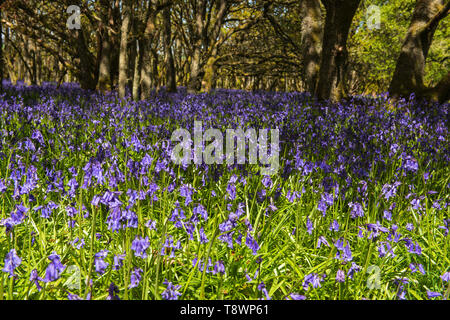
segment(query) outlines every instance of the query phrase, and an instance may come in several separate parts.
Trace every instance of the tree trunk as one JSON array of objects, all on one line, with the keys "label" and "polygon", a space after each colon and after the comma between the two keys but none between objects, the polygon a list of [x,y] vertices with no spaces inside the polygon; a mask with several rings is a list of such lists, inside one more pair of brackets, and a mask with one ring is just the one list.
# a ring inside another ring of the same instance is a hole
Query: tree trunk
[{"label": "tree trunk", "polygon": [[112,17],[112,8],[109,1],[103,0],[101,2],[101,9],[103,13],[102,18],[102,22],[100,22],[99,31],[101,35],[101,57],[99,62],[98,81],[98,89],[102,91],[110,90],[111,81],[110,77],[111,73],[111,34],[109,30],[108,31],[108,26],[111,21]]},{"label": "tree trunk", "polygon": [[142,49],[139,44],[139,40],[136,40],[136,44],[137,50],[135,59],[134,70],[132,89],[132,97],[134,101],[138,101],[140,98],[140,92],[141,74],[140,70],[142,69],[142,60],[143,62],[142,55]]},{"label": "tree trunk", "polygon": [[96,86],[95,78],[93,69],[95,65],[94,60],[87,47],[83,33],[83,29],[78,29],[80,30],[76,30],[76,39],[77,57],[73,60],[75,60],[76,67],[77,77],[81,87],[84,89],[95,90]]},{"label": "tree trunk", "polygon": [[199,91],[201,87],[201,80],[203,76],[203,71],[201,67],[201,50],[199,45],[196,45],[193,51],[193,53],[190,68],[190,74],[187,91],[190,93],[194,93]]},{"label": "tree trunk", "polygon": [[176,84],[176,80],[174,60],[172,51],[171,38],[171,16],[170,7],[166,7],[163,11],[164,27],[164,47],[165,53],[166,75],[166,92],[177,92]]},{"label": "tree trunk", "polygon": [[302,17],[301,32],[302,51],[303,63],[303,68],[302,72],[304,81],[306,85],[306,90],[311,93],[314,93],[317,85],[320,63],[322,32],[322,19],[320,2],[316,0],[302,0],[300,4]]},{"label": "tree trunk", "polygon": [[361,0],[321,0],[326,10],[326,16],[322,46],[322,54],[319,73],[319,78],[317,86],[316,95],[320,100],[326,100],[339,101],[346,93],[346,78],[347,58],[348,54],[347,47],[347,40],[352,21]]},{"label": "tree trunk", "polygon": [[145,40],[139,43],[139,48],[141,56],[141,61],[142,59],[141,66],[140,72],[141,70],[141,100],[145,100],[150,96],[151,84],[152,62],[150,49],[150,44]]},{"label": "tree trunk", "polygon": [[432,42],[433,36],[440,21],[449,13],[450,7],[450,1],[438,0],[417,0],[409,28],[400,53],[390,86],[389,91],[390,95],[394,97],[407,97],[413,92],[419,97],[443,101],[449,95],[444,92],[450,91],[448,75],[434,88],[426,88],[424,84],[425,66],[428,52]]},{"label": "tree trunk", "polygon": [[127,0],[122,2],[123,8],[123,18],[121,28],[121,39],[120,43],[119,64],[119,89],[118,87],[119,98],[124,98],[126,93],[126,87],[128,76],[127,77],[128,65],[127,47],[128,39],[128,34],[130,30],[131,8],[131,0]]},{"label": "tree trunk", "polygon": [[214,47],[211,55],[207,61],[205,66],[204,69],[205,70],[202,82],[201,92],[209,92],[213,89],[215,81],[216,75],[216,63],[218,59],[217,54],[217,47]]}]

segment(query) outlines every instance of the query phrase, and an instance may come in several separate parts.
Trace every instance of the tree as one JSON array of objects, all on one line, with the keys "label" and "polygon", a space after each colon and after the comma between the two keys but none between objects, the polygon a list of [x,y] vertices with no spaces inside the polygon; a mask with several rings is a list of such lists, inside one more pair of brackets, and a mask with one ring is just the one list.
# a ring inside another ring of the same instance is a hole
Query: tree
[{"label": "tree", "polygon": [[320,67],[321,47],[321,43],[323,30],[322,23],[322,18],[320,2],[316,0],[301,0],[301,4],[302,22],[301,27],[303,67],[303,71],[302,72],[306,88],[305,89],[311,93],[315,93],[316,89]]},{"label": "tree", "polygon": [[166,7],[163,11],[164,27],[164,50],[165,54],[166,76],[166,92],[177,92],[176,83],[176,74],[173,55],[172,50],[172,38],[171,27],[172,29],[171,20],[171,12],[170,7]]},{"label": "tree", "polygon": [[347,41],[352,21],[361,0],[321,0],[326,10],[326,15],[322,47],[322,53],[316,95],[320,100],[325,100],[330,99],[336,102],[346,95],[346,73],[348,52],[347,47]]},{"label": "tree", "polygon": [[438,0],[417,0],[409,28],[407,32],[390,86],[389,91],[391,95],[395,97],[404,96],[406,97],[413,93],[420,97],[426,98],[432,100],[445,101],[449,99],[450,95],[450,70],[447,74],[436,86],[429,88],[424,85],[424,81],[425,67],[428,54],[433,38],[434,34],[439,23],[450,11],[450,1]]},{"label": "tree", "polygon": [[127,53],[128,45],[128,34],[130,30],[131,12],[131,0],[126,0],[122,2],[123,10],[123,16],[121,30],[120,52],[119,55],[119,89],[118,87],[119,98],[123,98],[126,93],[126,86],[128,79],[128,51]]}]

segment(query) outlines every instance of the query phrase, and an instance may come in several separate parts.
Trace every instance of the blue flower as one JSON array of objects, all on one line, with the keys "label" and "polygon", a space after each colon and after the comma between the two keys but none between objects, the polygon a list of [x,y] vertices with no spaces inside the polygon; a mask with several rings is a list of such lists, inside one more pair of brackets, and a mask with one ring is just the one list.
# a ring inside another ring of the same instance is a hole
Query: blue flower
[{"label": "blue flower", "polygon": [[428,298],[432,299],[431,298],[441,297],[443,295],[440,293],[431,291],[427,291],[427,294]]},{"label": "blue flower", "polygon": [[256,256],[258,249],[259,251],[259,246],[256,240],[248,233],[247,232],[246,240],[245,242],[248,248],[252,250],[254,256],[255,254]]},{"label": "blue flower", "polygon": [[3,269],[4,272],[9,273],[9,277],[14,277],[14,270],[20,265],[22,261],[21,259],[17,254],[15,249],[11,249],[6,255],[4,260],[5,264],[5,265]]},{"label": "blue flower", "polygon": [[313,225],[308,216],[306,223],[307,231],[310,235],[311,235],[314,228],[313,229]]},{"label": "blue flower", "polygon": [[120,300],[120,299],[117,294],[119,293],[119,290],[117,286],[116,286],[112,281],[108,289],[108,295],[106,299],[107,300]]},{"label": "blue flower", "polygon": [[109,264],[104,261],[108,253],[108,250],[103,250],[95,254],[94,259],[94,263],[96,272],[100,274],[100,275],[104,273]]},{"label": "blue flower", "polygon": [[301,295],[296,293],[292,293],[288,296],[293,300],[306,300],[306,297],[303,295]]},{"label": "blue flower", "polygon": [[266,298],[266,300],[271,300],[271,297],[270,297],[265,285],[264,282],[262,282],[257,286],[258,290],[262,291]]},{"label": "blue flower", "polygon": [[45,282],[51,282],[56,280],[59,279],[60,275],[65,268],[65,266],[61,263],[59,255],[58,255],[54,252],[47,258],[51,261],[46,270],[46,273],[44,279]]},{"label": "blue flower", "polygon": [[114,270],[118,270],[122,267],[123,263],[124,258],[125,260],[126,254],[120,254],[122,255],[118,255],[114,256],[113,269]]},{"label": "blue flower", "polygon": [[45,280],[38,276],[38,273],[36,269],[33,269],[30,274],[30,278],[29,281],[34,283],[39,291],[41,291],[42,287],[40,286],[39,281],[43,281]]},{"label": "blue flower", "polygon": [[148,236],[144,239],[145,238],[139,238],[137,235],[136,237],[132,243],[131,248],[135,253],[135,255],[142,258],[143,259],[145,259],[147,256],[146,250],[149,248],[150,244]]},{"label": "blue flower", "polygon": [[163,299],[166,300],[178,300],[178,297],[182,295],[178,290],[181,289],[181,285],[173,285],[172,282],[168,282],[166,279],[163,283],[167,286],[166,290],[161,294]]},{"label": "blue flower", "polygon": [[345,282],[345,272],[343,270],[339,269],[336,274],[336,282],[340,282],[341,283]]},{"label": "blue flower", "polygon": [[450,280],[450,271],[445,273],[441,276],[441,279],[446,282],[449,282]]},{"label": "blue flower", "polygon": [[129,289],[134,288],[138,286],[142,278],[142,276],[143,270],[139,268],[134,268],[134,269],[131,274],[130,278],[130,282]]}]

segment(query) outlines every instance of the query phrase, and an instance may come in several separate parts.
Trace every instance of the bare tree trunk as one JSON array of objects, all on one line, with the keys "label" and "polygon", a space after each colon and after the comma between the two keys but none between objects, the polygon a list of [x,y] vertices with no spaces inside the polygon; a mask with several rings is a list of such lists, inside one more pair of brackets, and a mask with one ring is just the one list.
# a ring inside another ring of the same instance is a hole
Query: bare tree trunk
[{"label": "bare tree trunk", "polygon": [[165,60],[166,68],[166,92],[177,92],[176,84],[176,80],[174,60],[172,51],[171,38],[171,14],[170,7],[166,7],[163,11],[164,27],[164,35],[163,33],[164,41]]},{"label": "bare tree trunk", "polygon": [[438,0],[417,0],[409,28],[401,50],[390,86],[389,91],[392,96],[397,97],[402,96],[406,97],[414,92],[417,96],[435,100],[445,101],[448,97],[448,93],[450,90],[448,75],[434,88],[427,88],[424,84],[425,66],[428,53],[434,34],[439,23],[449,12],[450,8],[450,1]]},{"label": "bare tree trunk", "polygon": [[93,69],[95,65],[94,60],[86,45],[85,39],[82,27],[80,30],[76,30],[76,40],[77,56],[74,60],[76,65],[76,77],[77,77],[81,87],[84,89],[88,89],[95,90],[96,86],[95,78]]},{"label": "bare tree trunk", "polygon": [[142,67],[142,60],[143,62],[142,55],[142,49],[139,45],[139,41],[137,39],[136,41],[137,51],[135,59],[134,70],[133,80],[132,91],[132,97],[134,101],[138,101],[140,97],[140,93],[141,73],[140,71]]},{"label": "bare tree trunk", "polygon": [[217,49],[215,46],[211,55],[207,61],[205,66],[204,68],[205,70],[202,82],[202,86],[201,91],[204,92],[210,92],[214,86],[215,79],[216,75],[216,63],[218,59],[217,54]]},{"label": "bare tree trunk", "polygon": [[325,100],[330,99],[336,102],[346,95],[346,71],[348,51],[347,50],[347,40],[352,21],[361,0],[322,0],[326,10],[326,17],[322,47],[322,54],[319,73],[319,78],[317,86],[316,95],[320,100]]},{"label": "bare tree trunk", "polygon": [[142,62],[141,73],[141,80],[142,84],[141,89],[141,100],[147,99],[149,96],[151,88],[151,84],[152,62],[150,50],[150,45],[147,41],[143,41],[139,45]]},{"label": "bare tree trunk", "polygon": [[128,76],[127,77],[128,65],[127,47],[128,39],[128,34],[130,29],[131,9],[131,0],[126,0],[122,2],[123,8],[123,17],[121,29],[120,54],[119,52],[119,89],[118,87],[119,98],[125,97],[126,91],[126,87]]},{"label": "bare tree trunk", "polygon": [[301,32],[303,67],[302,72],[307,91],[311,93],[315,92],[318,79],[320,64],[322,33],[323,30],[322,25],[322,19],[320,2],[316,0],[302,0],[300,4],[302,17]]},{"label": "bare tree trunk", "polygon": [[101,57],[99,62],[98,81],[98,89],[102,91],[109,90],[111,82],[110,76],[111,72],[111,35],[108,26],[111,21],[112,17],[112,8],[110,5],[110,1],[103,0],[99,3],[101,3],[101,9],[103,13],[102,18],[102,22],[100,22],[99,30],[101,35]]}]

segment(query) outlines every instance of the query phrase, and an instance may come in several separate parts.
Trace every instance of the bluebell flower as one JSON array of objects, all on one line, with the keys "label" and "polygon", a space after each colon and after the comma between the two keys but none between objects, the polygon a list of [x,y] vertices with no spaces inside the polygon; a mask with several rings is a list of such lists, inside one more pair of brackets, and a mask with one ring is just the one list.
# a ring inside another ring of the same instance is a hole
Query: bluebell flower
[{"label": "bluebell flower", "polygon": [[230,200],[234,200],[236,197],[236,188],[234,184],[235,183],[229,183],[227,186],[226,190],[228,194],[228,196]]},{"label": "bluebell flower", "polygon": [[345,282],[345,272],[343,270],[339,269],[336,274],[336,282],[340,282],[341,283]]},{"label": "bluebell flower", "polygon": [[225,266],[223,262],[219,260],[219,262],[218,260],[214,266],[214,269],[212,273],[215,274],[220,273],[224,274],[225,272]]},{"label": "bluebell flower", "polygon": [[30,276],[29,281],[34,283],[36,286],[39,292],[40,292],[42,288],[40,284],[39,285],[39,281],[43,281],[45,280],[40,277],[39,277],[38,273],[36,269],[33,269],[30,274]]},{"label": "bluebell flower", "polygon": [[140,257],[143,259],[147,258],[147,255],[146,250],[149,248],[150,244],[148,236],[145,238],[141,238],[137,236],[136,237],[133,241],[130,249],[134,251],[136,256]]},{"label": "bluebell flower", "polygon": [[436,298],[436,297],[440,297],[443,295],[440,293],[431,291],[427,291],[427,295],[429,299]]},{"label": "bluebell flower", "polygon": [[311,235],[314,228],[313,229],[313,225],[308,216],[306,223],[307,232]]},{"label": "bluebell flower", "polygon": [[364,216],[364,212],[363,208],[361,204],[357,202],[353,203],[354,202],[350,202],[349,205],[350,208],[352,208],[351,214],[351,218],[355,219],[355,218],[359,217],[363,217]]},{"label": "bluebell flower", "polygon": [[117,286],[112,282],[111,283],[108,289],[108,295],[106,299],[107,300],[120,300],[119,295],[118,297],[119,290]]},{"label": "bluebell flower", "polygon": [[47,258],[51,261],[46,270],[45,276],[44,279],[45,282],[51,282],[56,280],[59,279],[60,275],[64,270],[65,266],[61,263],[59,255],[58,255],[54,252]]},{"label": "bluebell flower", "polygon": [[181,285],[173,285],[172,282],[168,282],[166,279],[163,283],[167,286],[166,290],[161,294],[163,299],[166,300],[178,300],[178,297],[182,295],[178,290],[182,289],[181,288]]},{"label": "bluebell flower", "polygon": [[302,285],[304,290],[308,290],[310,284],[315,288],[321,287],[321,281],[323,281],[323,277],[318,276],[316,273],[312,273],[307,275],[304,277],[304,280]]},{"label": "bluebell flower", "polygon": [[445,273],[441,276],[441,279],[446,282],[450,282],[450,271],[449,271]]},{"label": "bluebell flower", "polygon": [[301,295],[296,293],[292,293],[288,296],[293,300],[306,300],[306,297],[303,295]]},{"label": "bluebell flower", "polygon": [[271,297],[270,297],[265,285],[264,282],[262,282],[257,286],[259,287],[257,287],[259,291],[262,291],[265,296],[266,300],[271,300]]},{"label": "bluebell flower", "polygon": [[361,269],[361,267],[355,263],[353,261],[351,265],[351,266],[348,272],[347,271],[347,276],[351,279],[353,279],[355,273],[360,271]]},{"label": "bluebell flower", "polygon": [[22,260],[17,254],[17,253],[15,249],[11,249],[6,255],[4,261],[5,265],[2,271],[9,273],[9,277],[14,277],[14,270],[21,264]]},{"label": "bluebell flower", "polygon": [[322,244],[326,245],[326,246],[330,247],[329,243],[328,242],[324,236],[319,236],[318,241],[317,248],[320,248]]},{"label": "bluebell flower", "polygon": [[101,251],[95,254],[94,259],[95,271],[100,275],[104,273],[109,264],[104,261],[109,251],[107,250],[101,250]]},{"label": "bluebell flower", "polygon": [[329,230],[331,231],[338,232],[339,230],[339,224],[337,220],[333,220],[333,221],[330,225]]},{"label": "bluebell flower", "polygon": [[208,242],[208,239],[204,231],[203,227],[201,227],[199,231],[200,237],[200,243],[204,244]]},{"label": "bluebell flower", "polygon": [[143,270],[139,268],[134,268],[131,274],[130,278],[130,282],[129,289],[134,288],[138,286],[142,278],[142,276]]},{"label": "bluebell flower", "polygon": [[259,246],[256,240],[248,233],[247,232],[246,241],[247,242],[245,242],[248,248],[252,250],[254,256],[255,255],[256,255],[260,247]]},{"label": "bluebell flower", "polygon": [[118,270],[122,267],[123,263],[124,258],[125,260],[126,254],[120,254],[122,255],[118,255],[114,256],[113,266],[113,270]]}]

